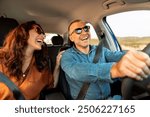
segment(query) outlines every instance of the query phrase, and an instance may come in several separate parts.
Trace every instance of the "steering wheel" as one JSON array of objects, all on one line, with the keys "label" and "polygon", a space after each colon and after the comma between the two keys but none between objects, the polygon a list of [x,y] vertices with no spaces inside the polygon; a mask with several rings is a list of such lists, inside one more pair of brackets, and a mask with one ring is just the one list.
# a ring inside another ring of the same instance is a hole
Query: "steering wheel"
[{"label": "steering wheel", "polygon": [[[131,78],[127,78],[129,77],[123,79],[122,82],[121,89],[122,95],[124,100],[131,100],[135,99],[137,100],[144,99],[148,99],[146,98],[147,96],[150,100],[150,76],[146,79],[141,80],[143,81],[138,81]],[[150,42],[142,51],[146,53],[150,56]]]}]

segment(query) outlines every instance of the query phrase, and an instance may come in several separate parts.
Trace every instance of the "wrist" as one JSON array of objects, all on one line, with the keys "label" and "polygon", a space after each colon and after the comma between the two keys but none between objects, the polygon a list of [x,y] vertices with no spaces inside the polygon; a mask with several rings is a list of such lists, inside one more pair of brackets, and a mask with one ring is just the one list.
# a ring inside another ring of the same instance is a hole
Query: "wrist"
[{"label": "wrist", "polygon": [[55,67],[55,69],[59,69],[60,68],[60,64],[56,64]]},{"label": "wrist", "polygon": [[117,63],[114,63],[112,66],[111,71],[110,69],[110,74],[112,79],[115,78],[117,78],[119,76],[118,73],[117,67]]}]

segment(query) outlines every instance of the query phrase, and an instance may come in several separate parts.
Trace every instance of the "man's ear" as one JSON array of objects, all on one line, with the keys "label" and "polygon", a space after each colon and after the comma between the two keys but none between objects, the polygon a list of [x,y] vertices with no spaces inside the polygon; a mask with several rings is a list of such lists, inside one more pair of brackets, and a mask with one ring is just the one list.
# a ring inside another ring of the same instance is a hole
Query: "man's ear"
[{"label": "man's ear", "polygon": [[74,42],[73,38],[71,36],[69,37],[70,41]]}]

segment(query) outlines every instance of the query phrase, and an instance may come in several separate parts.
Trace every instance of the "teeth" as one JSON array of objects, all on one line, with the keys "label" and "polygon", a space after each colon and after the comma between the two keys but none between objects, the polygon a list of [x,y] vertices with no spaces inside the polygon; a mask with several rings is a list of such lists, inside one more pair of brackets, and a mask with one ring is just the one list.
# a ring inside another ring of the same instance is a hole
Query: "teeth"
[{"label": "teeth", "polygon": [[41,40],[37,40],[37,42],[44,42]]},{"label": "teeth", "polygon": [[41,40],[37,40],[37,42],[41,45],[43,45],[43,41]]},{"label": "teeth", "polygon": [[89,38],[88,37],[85,37],[81,40],[85,40]]}]

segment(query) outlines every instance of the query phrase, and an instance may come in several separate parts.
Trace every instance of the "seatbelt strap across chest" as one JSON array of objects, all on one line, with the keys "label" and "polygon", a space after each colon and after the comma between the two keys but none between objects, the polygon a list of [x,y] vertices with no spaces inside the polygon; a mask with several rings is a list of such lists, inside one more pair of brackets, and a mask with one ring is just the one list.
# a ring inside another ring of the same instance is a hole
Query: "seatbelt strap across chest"
[{"label": "seatbelt strap across chest", "polygon": [[6,76],[1,72],[0,73],[0,82],[2,82],[6,85],[7,85],[8,88],[12,91],[14,96],[16,100],[25,100],[25,99],[23,95],[17,86]]},{"label": "seatbelt strap across chest", "polygon": [[[88,89],[90,85],[90,82],[84,82],[77,97],[76,99],[79,100],[83,100],[84,99]],[[96,49],[95,55],[93,61],[93,63],[97,63],[99,60],[100,55],[102,50],[102,46],[100,42]]]}]

